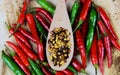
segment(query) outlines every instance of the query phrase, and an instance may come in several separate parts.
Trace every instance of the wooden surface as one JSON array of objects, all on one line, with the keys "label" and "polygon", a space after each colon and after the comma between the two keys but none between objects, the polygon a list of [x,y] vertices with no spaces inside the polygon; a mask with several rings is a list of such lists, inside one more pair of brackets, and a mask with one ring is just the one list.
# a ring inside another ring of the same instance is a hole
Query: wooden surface
[{"label": "wooden surface", "polygon": [[[5,21],[7,22],[9,21],[11,23],[16,23],[17,19],[17,15],[19,15],[19,7],[21,7],[23,2],[23,0],[0,0],[0,52],[3,48],[4,50],[4,45],[6,40],[12,40],[12,41],[15,39],[9,38],[8,39],[9,33],[4,23]],[[119,38],[119,44],[120,42],[120,0],[93,0],[96,4],[101,6],[105,9],[109,16],[113,25],[114,29],[116,33]],[[120,51],[117,51],[119,50],[113,48],[112,50],[113,56],[113,64],[109,70],[107,67],[106,59],[104,65],[105,70],[105,74],[103,75],[120,75]],[[7,66],[3,64],[1,57],[1,51],[0,54],[0,75],[14,75]],[[70,10],[71,6],[75,0],[68,0],[68,1],[67,5],[69,10]],[[29,7],[34,6],[38,6],[37,3],[36,4],[33,0],[30,5],[29,6]],[[90,72],[90,75],[93,75],[94,73],[95,72],[91,72],[94,70],[90,70],[89,68],[87,69],[86,68],[87,72]],[[58,0],[51,0],[50,2],[52,1],[53,4],[56,4],[56,1]],[[90,68],[92,68],[91,66]],[[100,73],[99,75],[101,75]],[[89,64],[88,66],[89,67]]]}]

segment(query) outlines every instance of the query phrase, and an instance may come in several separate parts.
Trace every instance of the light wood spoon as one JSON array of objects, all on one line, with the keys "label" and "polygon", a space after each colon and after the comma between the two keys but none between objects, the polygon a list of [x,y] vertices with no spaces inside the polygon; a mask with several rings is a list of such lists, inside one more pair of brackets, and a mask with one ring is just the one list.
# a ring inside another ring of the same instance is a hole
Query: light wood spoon
[{"label": "light wood spoon", "polygon": [[[53,17],[53,21],[52,21],[48,35],[46,46],[46,53],[48,62],[51,68],[55,70],[59,70],[58,71],[66,69],[67,67],[70,63],[73,56],[74,51],[74,47],[73,34],[70,22],[68,15],[67,9],[66,6],[65,0],[58,0],[58,4],[57,4],[55,12]],[[48,50],[48,41],[50,37],[51,33],[49,33],[55,29],[53,28],[60,28],[61,27],[68,30],[70,33],[70,37],[69,35],[70,39],[71,46],[70,50],[71,50],[69,54],[69,57],[67,58],[67,62],[65,62],[65,64],[61,66],[54,66],[53,62],[50,60],[50,54]]]}]

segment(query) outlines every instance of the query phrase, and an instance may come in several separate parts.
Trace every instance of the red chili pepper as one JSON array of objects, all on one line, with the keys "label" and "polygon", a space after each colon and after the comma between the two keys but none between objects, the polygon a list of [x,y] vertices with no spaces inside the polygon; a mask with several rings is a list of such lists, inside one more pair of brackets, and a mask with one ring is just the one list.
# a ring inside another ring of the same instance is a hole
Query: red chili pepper
[{"label": "red chili pepper", "polygon": [[88,24],[86,20],[85,21],[82,26],[81,29],[81,33],[83,40],[84,41],[86,37],[88,28]]},{"label": "red chili pepper", "polygon": [[48,32],[49,30],[49,26],[50,26],[48,22],[39,14],[35,14],[35,16],[38,20],[43,26]]},{"label": "red chili pepper", "polygon": [[77,46],[79,50],[81,56],[83,68],[84,67],[85,69],[86,65],[86,60],[87,60],[86,56],[86,52],[85,47],[81,33],[78,29],[75,33],[76,40]]},{"label": "red chili pepper", "polygon": [[118,40],[118,38],[115,32],[114,31],[109,18],[105,11],[102,7],[99,6],[97,9],[100,14],[100,15],[103,20],[105,24],[105,25],[110,32],[113,37],[117,40]]},{"label": "red chili pepper", "polygon": [[44,15],[49,21],[51,24],[52,20],[52,16],[48,11],[43,8],[37,7],[33,8],[32,7],[31,11],[34,12],[40,13]]},{"label": "red chili pepper", "polygon": [[98,54],[99,64],[100,70],[102,74],[103,75],[104,73],[104,64],[103,66],[104,58],[104,47],[102,39],[98,39],[97,44],[98,50]]},{"label": "red chili pepper", "polygon": [[83,5],[85,2],[85,0],[80,0],[80,1]]},{"label": "red chili pepper", "polygon": [[98,54],[97,47],[97,36],[95,34],[93,41],[90,52],[90,56],[92,63],[95,68],[95,71],[97,75],[98,62],[98,56],[97,52]]},{"label": "red chili pepper", "polygon": [[86,0],[82,8],[82,11],[80,12],[79,21],[75,29],[74,28],[74,33],[76,31],[85,20],[87,16],[88,11],[91,4],[91,0]]},{"label": "red chili pepper", "polygon": [[[36,41],[32,35],[32,34],[27,31],[24,29],[20,27],[18,30],[27,38],[36,43]],[[14,28],[16,25],[16,24],[12,24]]]},{"label": "red chili pepper", "polygon": [[66,74],[61,71],[57,71],[55,75],[64,75]]},{"label": "red chili pepper", "polygon": [[65,73],[67,75],[74,75],[74,73],[67,69],[66,69],[61,72]]},{"label": "red chili pepper", "polygon": [[117,41],[110,33],[108,30],[109,29],[106,29],[108,36],[109,34],[110,40],[113,46],[119,50],[120,50],[120,46]]},{"label": "red chili pepper", "polygon": [[[25,45],[31,49],[32,49],[31,45],[27,38],[22,34],[18,31],[13,34],[13,35],[21,40],[21,41],[25,43]],[[12,34],[14,31],[14,29],[12,28],[8,31]]]},{"label": "red chili pepper", "polygon": [[14,55],[13,56],[14,61],[20,66],[20,67],[25,73],[27,75],[31,75],[30,71],[28,70],[20,59],[16,54]]},{"label": "red chili pepper", "polygon": [[110,38],[109,38],[108,34],[107,34],[104,26],[105,26],[102,22],[101,20],[100,22],[100,18],[97,23],[99,28],[101,32],[104,36],[103,38],[104,42],[105,49],[106,51],[108,64],[108,67],[109,69],[112,64],[112,54],[110,42]]},{"label": "red chili pepper", "polygon": [[38,51],[38,54],[41,61],[44,61],[45,57],[44,59],[44,54],[43,45],[40,41],[39,38],[35,25],[35,23],[34,18],[32,14],[26,14],[26,18],[30,29],[34,38],[36,39]]},{"label": "red chili pepper", "polygon": [[45,75],[52,75],[52,73],[48,71],[45,67],[46,66],[41,65],[41,68]]},{"label": "red chili pepper", "polygon": [[37,59],[38,61],[38,58],[36,54],[30,49],[26,46],[25,45],[23,42],[16,37],[15,36],[16,41],[21,48],[27,56],[28,56],[32,59],[36,61]]},{"label": "red chili pepper", "polygon": [[108,66],[108,68],[110,68],[112,64],[112,53],[111,49],[110,40],[109,36],[105,36],[107,37],[104,37],[104,44],[107,56]]},{"label": "red chili pepper", "polygon": [[28,58],[22,50],[17,46],[11,42],[10,41],[6,41],[7,44],[12,47],[19,57],[26,67],[29,67],[30,65],[28,61]]},{"label": "red chili pepper", "polygon": [[15,30],[14,31],[10,36],[14,34],[23,23],[24,23],[25,19],[25,15],[27,8],[27,4],[31,1],[29,0],[25,0],[23,6],[19,17],[18,18],[17,24]]},{"label": "red chili pepper", "polygon": [[86,73],[83,67],[79,62],[77,59],[73,58],[71,63],[74,68],[78,71],[84,73]]}]

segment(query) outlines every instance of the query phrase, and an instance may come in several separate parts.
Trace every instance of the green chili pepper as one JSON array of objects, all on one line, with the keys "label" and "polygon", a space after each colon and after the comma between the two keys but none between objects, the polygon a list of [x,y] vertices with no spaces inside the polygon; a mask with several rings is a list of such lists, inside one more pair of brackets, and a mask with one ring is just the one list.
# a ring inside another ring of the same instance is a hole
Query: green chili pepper
[{"label": "green chili pepper", "polygon": [[77,75],[78,75],[78,73],[73,66],[69,65],[67,68],[71,71]]},{"label": "green chili pepper", "polygon": [[73,5],[71,10],[70,21],[71,21],[71,25],[73,25],[77,15],[78,11],[80,7],[80,5],[79,0],[76,0]]},{"label": "green chili pepper", "polygon": [[53,5],[45,0],[36,0],[39,5],[43,8],[50,12],[52,14],[54,14],[55,8]]},{"label": "green chili pepper", "polygon": [[92,43],[93,40],[95,27],[97,18],[97,13],[94,7],[92,6],[90,11],[89,20],[89,25],[88,32],[86,38],[86,51],[87,57],[89,54],[89,53]]},{"label": "green chili pepper", "polygon": [[43,35],[45,39],[47,39],[47,35],[48,35],[44,28],[43,28],[41,24],[40,26],[40,23],[36,20],[38,19],[34,18],[36,23],[36,26],[39,32],[39,34],[40,32],[42,36]]},{"label": "green chili pepper", "polygon": [[33,60],[29,59],[29,62],[33,69],[37,75],[44,75],[44,74],[40,69],[38,66]]},{"label": "green chili pepper", "polygon": [[2,58],[4,62],[15,74],[16,75],[25,75],[25,74],[14,61],[13,59],[12,61],[12,58],[10,56],[6,55],[4,51],[2,51]]}]

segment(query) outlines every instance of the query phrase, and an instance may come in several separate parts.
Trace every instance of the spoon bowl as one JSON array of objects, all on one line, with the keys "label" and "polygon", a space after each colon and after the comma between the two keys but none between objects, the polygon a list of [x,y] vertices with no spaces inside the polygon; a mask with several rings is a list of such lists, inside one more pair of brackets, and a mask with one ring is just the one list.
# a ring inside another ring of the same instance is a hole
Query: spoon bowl
[{"label": "spoon bowl", "polygon": [[[48,35],[46,46],[46,53],[48,62],[51,68],[55,70],[59,70],[58,71],[66,69],[67,67],[70,63],[73,56],[74,48],[73,34],[70,22],[68,15],[67,9],[66,6],[65,0],[58,0],[58,4],[57,4],[55,12],[53,17],[53,21],[52,21]],[[61,27],[67,30],[68,30],[69,34],[70,32],[69,39],[70,37],[70,42],[71,46],[70,47],[70,51],[68,55],[68,58],[67,58],[65,63],[62,65],[61,66],[57,65],[56,66],[54,65],[52,60],[50,59],[50,55],[51,55],[49,51],[49,43],[48,42],[50,38],[51,34],[52,31],[56,28],[61,28]]]}]

